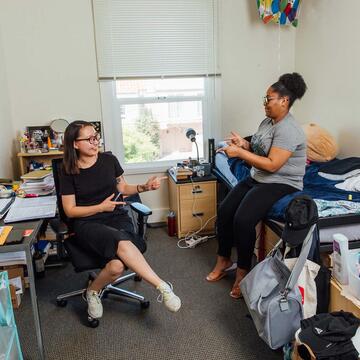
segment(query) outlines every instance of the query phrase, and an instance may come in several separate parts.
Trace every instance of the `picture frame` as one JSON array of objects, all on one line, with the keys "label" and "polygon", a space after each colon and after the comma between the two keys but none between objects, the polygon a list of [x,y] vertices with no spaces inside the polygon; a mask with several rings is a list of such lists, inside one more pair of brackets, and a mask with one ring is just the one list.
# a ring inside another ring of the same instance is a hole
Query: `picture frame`
[{"label": "picture frame", "polygon": [[41,149],[43,147],[44,141],[45,143],[50,135],[50,139],[54,139],[54,134],[50,127],[51,126],[27,126],[26,129],[27,134],[28,132],[28,137],[30,140],[34,140],[34,142],[37,148]]}]

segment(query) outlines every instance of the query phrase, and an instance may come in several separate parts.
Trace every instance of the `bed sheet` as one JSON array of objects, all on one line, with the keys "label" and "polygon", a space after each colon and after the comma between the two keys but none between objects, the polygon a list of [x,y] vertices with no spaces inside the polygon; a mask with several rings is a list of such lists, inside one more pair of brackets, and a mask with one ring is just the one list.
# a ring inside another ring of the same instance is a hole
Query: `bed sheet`
[{"label": "bed sheet", "polygon": [[[268,218],[280,221],[284,219],[284,211],[291,199],[300,194],[306,194],[310,196],[314,199],[319,199],[333,201],[344,200],[348,200],[350,194],[353,202],[360,202],[360,192],[351,192],[336,188],[334,185],[340,182],[338,179],[338,181],[326,179],[318,175],[318,173],[323,165],[328,165],[332,162],[327,162],[325,163],[312,163],[306,167],[306,172],[304,178],[304,189],[282,198],[274,204],[269,213]],[[246,164],[242,160],[234,158],[228,159],[223,153],[217,153],[215,159],[215,163],[216,167],[224,176],[229,182],[233,186],[250,174],[250,170]]]}]

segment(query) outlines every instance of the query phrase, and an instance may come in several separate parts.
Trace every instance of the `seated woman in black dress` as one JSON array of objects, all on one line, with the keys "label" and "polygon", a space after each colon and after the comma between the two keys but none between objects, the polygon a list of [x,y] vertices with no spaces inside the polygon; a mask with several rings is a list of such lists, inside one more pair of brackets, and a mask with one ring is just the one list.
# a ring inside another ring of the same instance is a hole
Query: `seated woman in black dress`
[{"label": "seated woman in black dress", "polygon": [[76,233],[76,238],[79,244],[86,251],[100,258],[105,265],[97,277],[89,286],[86,293],[86,299],[88,303],[88,314],[93,318],[101,318],[103,311],[100,296],[101,289],[118,278],[127,266],[152,285],[161,293],[164,304],[168,310],[175,312],[179,310],[181,303],[179,297],[175,295],[170,285],[162,280],[151,268],[136,245],[138,243],[137,236],[134,232],[132,221],[123,207],[124,202],[114,200],[117,193],[128,195],[159,189],[162,178],[152,177],[144,184],[140,185],[127,184],[123,176],[123,170],[115,156],[104,153],[99,153],[98,147],[99,137],[91,123],[83,121],[74,121],[67,127],[64,137],[64,157],[62,174],[60,178],[60,188],[64,210],[71,223],[72,230]]}]

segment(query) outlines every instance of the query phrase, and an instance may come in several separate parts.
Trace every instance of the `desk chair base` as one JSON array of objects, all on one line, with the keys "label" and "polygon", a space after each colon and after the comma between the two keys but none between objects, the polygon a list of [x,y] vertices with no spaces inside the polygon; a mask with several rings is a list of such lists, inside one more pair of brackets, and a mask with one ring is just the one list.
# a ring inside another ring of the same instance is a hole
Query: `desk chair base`
[{"label": "desk chair base", "polygon": [[[145,299],[144,296],[138,294],[118,287],[118,285],[132,278],[136,281],[141,281],[141,278],[137,274],[132,272],[123,276],[119,277],[116,281],[104,287],[101,292],[100,299],[106,298],[110,294],[116,295],[132,299],[139,300],[141,308],[145,309],[150,306],[150,302]],[[64,308],[67,304],[67,299],[77,296],[82,296],[88,288],[84,288],[57,296],[56,301],[57,305]],[[88,322],[89,326],[94,328],[99,325],[99,320],[88,316]],[[89,281],[93,281],[96,277],[96,273],[92,272],[89,275]]]}]

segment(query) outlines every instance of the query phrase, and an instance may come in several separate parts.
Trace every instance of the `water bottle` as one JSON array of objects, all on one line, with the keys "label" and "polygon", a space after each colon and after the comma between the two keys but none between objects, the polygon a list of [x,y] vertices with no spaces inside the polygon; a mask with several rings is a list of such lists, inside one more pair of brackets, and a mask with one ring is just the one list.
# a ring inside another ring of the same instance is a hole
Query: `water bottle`
[{"label": "water bottle", "polygon": [[174,211],[170,211],[167,218],[168,226],[168,235],[171,236],[175,236],[176,232],[176,220],[175,213]]}]

